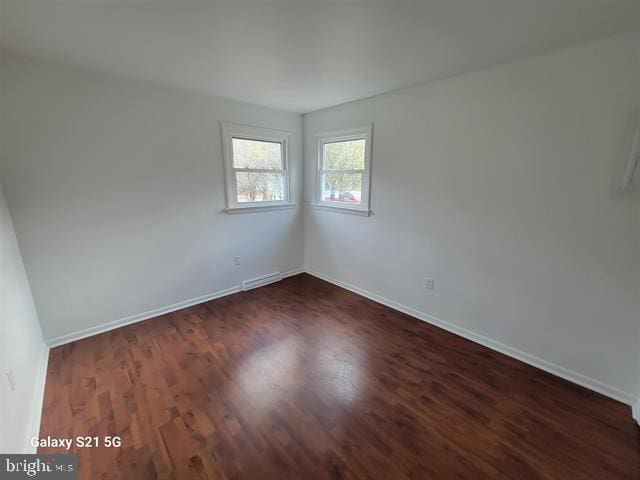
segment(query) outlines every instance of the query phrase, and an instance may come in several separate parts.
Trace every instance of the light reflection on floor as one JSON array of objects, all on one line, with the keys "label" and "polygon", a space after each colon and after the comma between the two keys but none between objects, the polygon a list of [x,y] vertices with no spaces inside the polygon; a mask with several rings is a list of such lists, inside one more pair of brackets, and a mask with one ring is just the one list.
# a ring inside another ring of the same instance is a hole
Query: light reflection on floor
[{"label": "light reflection on floor", "polygon": [[334,335],[326,337],[322,347],[318,352],[315,359],[316,363],[314,371],[318,372],[318,380],[324,389],[337,401],[343,404],[348,404],[357,400],[362,378],[362,362],[364,358],[364,353],[346,339]]},{"label": "light reflection on floor", "polygon": [[[338,402],[346,406],[357,400],[361,385],[362,363],[366,357],[363,350],[349,340],[333,334],[323,337],[322,346],[305,349],[304,344],[291,337],[266,346],[254,353],[234,371],[235,383],[249,395],[255,408],[260,409],[267,409],[279,400],[289,400],[297,394],[296,389],[300,389],[302,380],[306,394],[312,393],[324,402],[331,403]],[[313,352],[313,356],[309,358],[305,352]]]}]

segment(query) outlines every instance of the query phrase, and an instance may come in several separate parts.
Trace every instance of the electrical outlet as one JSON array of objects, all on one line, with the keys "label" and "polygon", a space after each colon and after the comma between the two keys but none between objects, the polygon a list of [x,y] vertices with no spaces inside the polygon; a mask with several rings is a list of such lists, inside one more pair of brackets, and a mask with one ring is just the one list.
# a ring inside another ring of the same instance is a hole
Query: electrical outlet
[{"label": "electrical outlet", "polygon": [[234,264],[237,266],[241,265],[240,264],[240,256],[235,256],[233,257],[234,261]]},{"label": "electrical outlet", "polygon": [[430,290],[434,290],[434,280],[433,278],[425,277],[424,280],[424,288]]},{"label": "electrical outlet", "polygon": [[7,379],[9,383],[10,387],[12,391],[15,391],[16,385],[16,383],[15,378],[11,369],[8,369],[6,372]]}]

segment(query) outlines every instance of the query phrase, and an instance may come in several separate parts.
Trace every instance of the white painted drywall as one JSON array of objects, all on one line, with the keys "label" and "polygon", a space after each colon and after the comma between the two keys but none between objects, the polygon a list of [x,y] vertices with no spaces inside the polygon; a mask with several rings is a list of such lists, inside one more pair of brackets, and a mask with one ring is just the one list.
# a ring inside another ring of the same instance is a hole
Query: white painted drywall
[{"label": "white painted drywall", "polygon": [[[0,185],[0,365],[2,369],[0,381],[0,453],[28,453],[34,450],[28,443],[29,438],[38,427],[42,402],[44,368],[48,351],[43,340],[36,310],[9,212],[2,190]],[[15,379],[15,390],[11,390],[6,373],[10,368]]]},{"label": "white painted drywall", "polygon": [[[607,385],[630,403],[640,394],[637,371],[640,273],[638,198],[614,198],[610,192],[618,161],[626,145],[623,136],[628,109],[640,100],[637,52],[640,48],[640,33],[620,36],[433,83],[394,92],[305,115],[305,166],[312,173],[316,164],[314,134],[373,123],[372,217],[367,218],[307,208],[305,219],[306,268],[360,288],[490,338]],[[313,201],[313,175],[306,175],[306,199]],[[423,289],[424,276],[435,278],[434,292]]]},{"label": "white painted drywall", "polygon": [[[46,338],[50,339],[232,287],[245,278],[302,267],[304,243],[307,268],[434,316],[590,378],[629,398],[640,395],[636,367],[640,358],[637,345],[640,278],[638,198],[614,198],[610,193],[621,153],[627,108],[640,100],[639,34],[622,36],[305,115],[306,198],[313,198],[314,133],[374,123],[372,218],[308,210],[304,230],[301,209],[235,216],[223,215],[224,202],[219,120],[292,130],[291,154],[295,202],[302,201],[301,116],[12,56],[3,60],[5,153],[0,170]],[[436,278],[434,292],[421,288],[424,275]],[[233,255],[242,257],[240,269],[233,265]]]},{"label": "white painted drywall", "polygon": [[[303,223],[301,206],[292,210],[233,215],[222,213],[225,206],[220,120],[291,131],[290,162],[294,203],[302,201],[302,119],[299,115],[50,64],[7,54],[5,58],[5,157],[0,170],[46,340],[239,285],[242,280],[277,271],[286,271],[303,267]],[[241,256],[241,266],[234,266],[233,256]]]}]

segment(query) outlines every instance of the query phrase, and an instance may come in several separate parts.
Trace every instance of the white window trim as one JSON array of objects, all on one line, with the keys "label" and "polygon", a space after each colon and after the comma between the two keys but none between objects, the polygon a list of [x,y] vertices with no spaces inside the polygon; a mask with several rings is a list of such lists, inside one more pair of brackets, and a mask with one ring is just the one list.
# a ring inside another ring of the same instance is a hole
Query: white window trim
[{"label": "white window trim", "polygon": [[[316,135],[317,143],[317,163],[315,187],[315,200],[314,207],[324,210],[368,216],[370,215],[371,165],[372,135],[372,130],[373,124],[363,127],[324,133]],[[363,185],[361,195],[361,205],[353,205],[337,202],[322,200],[322,175],[328,171],[323,170],[323,152],[325,144],[341,141],[363,139],[365,139],[365,167],[363,171]]]},{"label": "white window trim", "polygon": [[[296,207],[291,201],[291,194],[289,168],[289,142],[290,132],[260,127],[256,127],[226,122],[221,122],[225,181],[225,190],[227,207],[225,210],[227,214],[247,213],[276,210],[290,209]],[[233,149],[232,142],[233,138],[241,138],[251,140],[265,141],[281,143],[282,147],[282,170],[273,170],[283,174],[283,200],[275,201],[249,202],[237,202],[235,171],[254,171],[258,169],[242,169],[233,167]]]}]

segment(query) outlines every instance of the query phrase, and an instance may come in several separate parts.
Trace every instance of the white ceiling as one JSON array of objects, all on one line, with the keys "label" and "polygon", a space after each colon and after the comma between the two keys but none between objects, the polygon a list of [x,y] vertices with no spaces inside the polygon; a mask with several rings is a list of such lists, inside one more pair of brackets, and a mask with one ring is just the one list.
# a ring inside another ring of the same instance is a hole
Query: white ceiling
[{"label": "white ceiling", "polygon": [[297,112],[307,112],[418,83],[435,80],[626,31],[640,29],[640,0],[211,0],[0,0],[0,42],[8,50],[90,69]]}]

